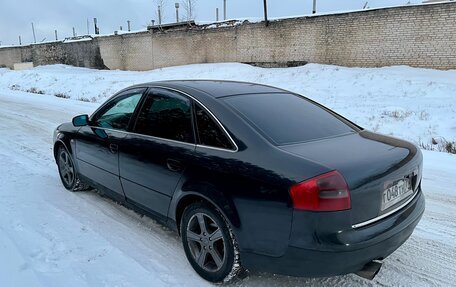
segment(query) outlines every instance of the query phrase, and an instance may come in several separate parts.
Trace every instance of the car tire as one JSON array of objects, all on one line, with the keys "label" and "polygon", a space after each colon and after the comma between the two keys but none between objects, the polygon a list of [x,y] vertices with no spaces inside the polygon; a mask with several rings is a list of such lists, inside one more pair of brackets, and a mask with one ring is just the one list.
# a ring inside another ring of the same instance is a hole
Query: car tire
[{"label": "car tire", "polygon": [[188,206],[184,211],[182,216],[180,228],[183,245],[187,258],[194,269],[201,277],[210,282],[217,283],[228,282],[237,277],[243,270],[240,261],[238,244],[228,223],[224,218],[223,215],[210,205],[205,203],[195,203]]},{"label": "car tire", "polygon": [[62,183],[67,190],[72,191],[74,190],[78,182],[74,162],[71,155],[64,146],[59,146],[56,159],[59,173]]}]

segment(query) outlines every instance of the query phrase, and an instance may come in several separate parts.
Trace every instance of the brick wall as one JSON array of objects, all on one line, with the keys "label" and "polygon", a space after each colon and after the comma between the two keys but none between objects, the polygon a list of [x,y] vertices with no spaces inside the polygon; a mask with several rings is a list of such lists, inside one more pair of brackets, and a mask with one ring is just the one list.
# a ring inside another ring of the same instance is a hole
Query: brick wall
[{"label": "brick wall", "polygon": [[[74,59],[65,63],[94,67],[93,63],[98,63],[96,67],[105,66],[111,69],[136,70],[146,70],[163,67],[196,63],[227,62],[241,62],[283,65],[289,62],[309,62],[350,66],[375,67],[393,65],[405,65],[441,69],[456,69],[456,2],[450,2],[427,5],[414,5],[321,16],[296,18],[274,21],[267,27],[262,23],[246,23],[232,27],[212,28],[196,27],[191,29],[161,32],[147,32],[104,37],[91,41],[96,45],[101,59],[94,61],[98,53],[86,53],[75,56],[49,57],[47,52],[40,54],[35,46],[22,48],[0,49],[0,65],[11,66],[20,59],[31,58],[36,64],[42,64],[58,62],[62,59]],[[79,51],[66,48],[62,50],[57,46],[78,44],[56,44],[54,56]],[[81,62],[80,57],[91,58]]]}]

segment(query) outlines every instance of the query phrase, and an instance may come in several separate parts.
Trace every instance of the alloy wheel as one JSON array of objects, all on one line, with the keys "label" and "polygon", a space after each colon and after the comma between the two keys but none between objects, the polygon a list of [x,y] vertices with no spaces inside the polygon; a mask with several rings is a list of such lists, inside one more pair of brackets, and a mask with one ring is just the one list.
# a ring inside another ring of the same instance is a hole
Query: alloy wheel
[{"label": "alloy wheel", "polygon": [[214,219],[207,214],[203,213],[196,213],[189,220],[186,228],[187,242],[189,248],[192,256],[197,264],[206,271],[213,272],[219,271],[225,263],[226,257],[226,246],[222,231]]},{"label": "alloy wheel", "polygon": [[74,166],[71,158],[67,151],[65,149],[61,149],[59,156],[59,166],[61,177],[64,182],[66,186],[73,186],[74,180],[75,182],[75,177]]}]

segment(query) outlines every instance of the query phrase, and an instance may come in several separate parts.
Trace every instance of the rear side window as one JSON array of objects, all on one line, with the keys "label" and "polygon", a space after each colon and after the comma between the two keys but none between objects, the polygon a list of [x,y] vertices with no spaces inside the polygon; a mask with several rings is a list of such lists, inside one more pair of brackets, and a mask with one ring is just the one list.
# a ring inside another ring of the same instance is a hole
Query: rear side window
[{"label": "rear side window", "polygon": [[275,93],[273,94],[257,94],[233,96],[225,98],[225,101],[236,110],[255,127],[257,128],[260,133],[277,145],[282,145],[309,141],[355,132],[351,127],[329,112],[302,97],[296,95],[284,93]]},{"label": "rear side window", "polygon": [[191,115],[191,100],[184,96],[178,93],[161,89],[156,89],[149,92],[139,113],[135,128],[135,132],[138,133],[166,139],[190,143],[194,143]]},{"label": "rear side window", "polygon": [[212,147],[235,150],[231,142],[221,128],[215,121],[208,113],[208,112],[201,107],[197,104],[195,104],[195,114],[199,140],[199,144]]}]

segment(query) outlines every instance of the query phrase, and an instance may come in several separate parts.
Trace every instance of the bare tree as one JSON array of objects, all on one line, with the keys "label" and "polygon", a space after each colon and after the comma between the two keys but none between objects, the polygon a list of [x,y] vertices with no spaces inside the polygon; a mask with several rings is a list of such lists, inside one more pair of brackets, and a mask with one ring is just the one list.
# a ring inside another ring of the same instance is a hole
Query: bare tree
[{"label": "bare tree", "polygon": [[157,23],[160,21],[160,17],[162,24],[165,20],[166,16],[165,12],[168,5],[168,0],[154,0],[155,8],[155,12]]},{"label": "bare tree", "polygon": [[183,19],[187,20],[185,21],[190,21],[195,19],[196,17],[196,6],[197,0],[181,0],[181,2],[182,8],[184,12]]}]

